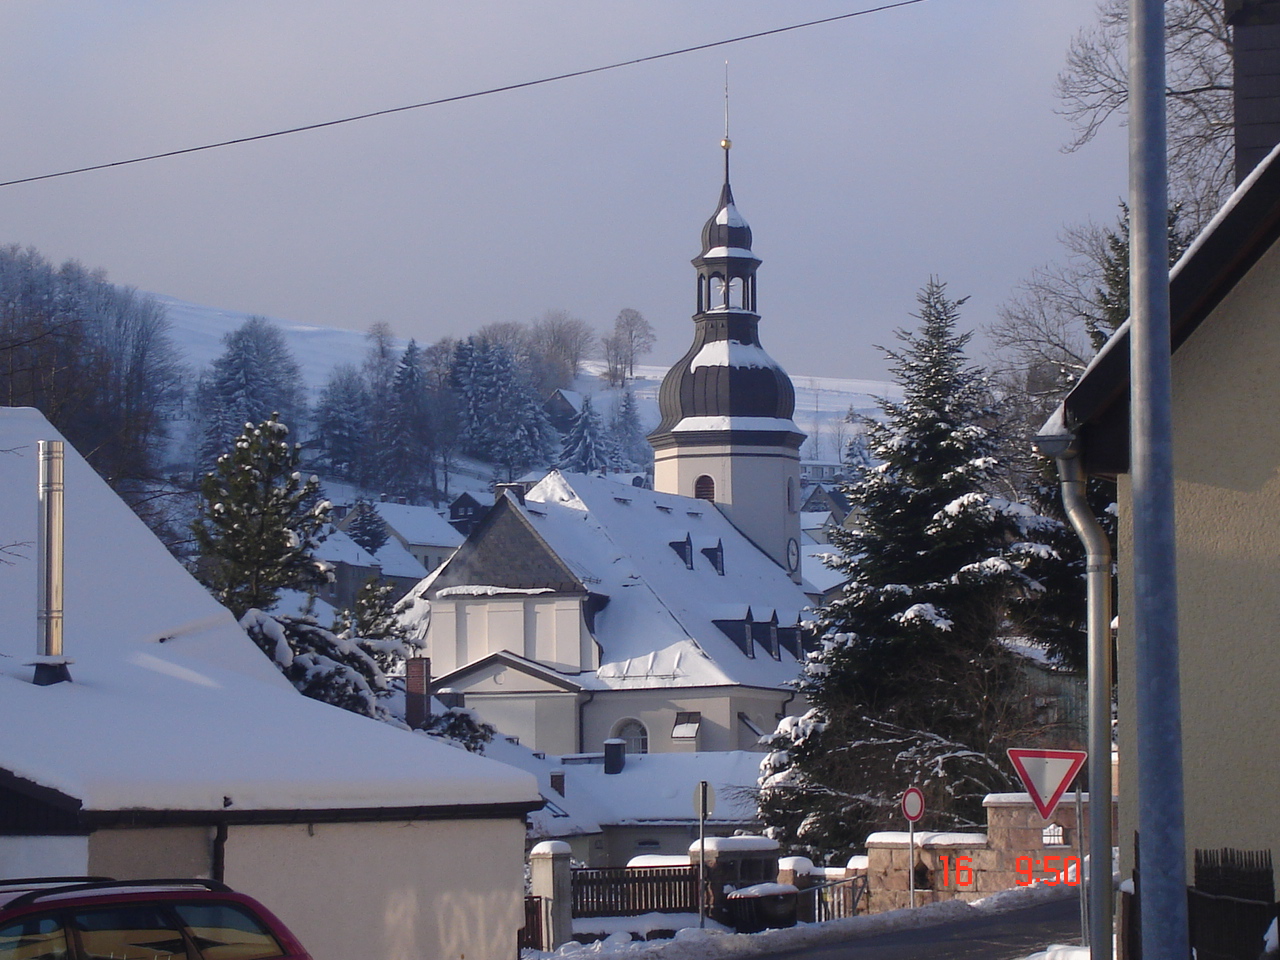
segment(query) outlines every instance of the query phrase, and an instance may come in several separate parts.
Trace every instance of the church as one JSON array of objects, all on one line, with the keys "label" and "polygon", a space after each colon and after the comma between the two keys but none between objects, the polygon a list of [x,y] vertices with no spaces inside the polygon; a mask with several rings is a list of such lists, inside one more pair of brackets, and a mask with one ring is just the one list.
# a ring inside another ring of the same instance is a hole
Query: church
[{"label": "church", "polygon": [[729,178],[729,142],[726,138],[724,181],[716,211],[703,227],[696,269],[696,308],[692,346],[664,377],[659,396],[661,422],[649,438],[656,454],[653,491],[594,477],[553,472],[529,491],[505,491],[450,559],[413,589],[404,602],[404,621],[425,643],[436,695],[449,704],[462,705],[532,750],[558,755],[598,752],[606,739],[622,739],[629,753],[752,750],[783,716],[802,714],[806,706],[793,687],[806,652],[801,620],[808,603],[800,573],[800,448],[805,436],[792,421],[795,403],[792,381],[759,343],[756,274],[761,261],[752,251],[752,232],[735,205]]}]

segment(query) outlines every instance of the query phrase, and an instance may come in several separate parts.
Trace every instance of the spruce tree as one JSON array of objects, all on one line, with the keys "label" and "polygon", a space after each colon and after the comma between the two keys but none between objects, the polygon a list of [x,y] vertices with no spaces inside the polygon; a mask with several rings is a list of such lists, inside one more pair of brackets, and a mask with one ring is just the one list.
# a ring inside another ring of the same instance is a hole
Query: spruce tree
[{"label": "spruce tree", "polygon": [[964,358],[969,335],[956,332],[960,302],[947,298],[944,284],[932,279],[918,295],[920,328],[915,332],[899,331],[902,348],[886,352],[904,401],[879,401],[882,418],[862,421],[873,467],[857,469],[842,489],[859,521],[856,529],[835,529],[830,539],[840,553],[832,565],[850,579],[842,595],[817,611],[818,646],[805,665],[800,688],[814,707],[806,717],[783,720],[762,768],[761,812],[778,838],[821,857],[845,855],[860,846],[869,831],[893,824],[902,790],[914,784],[925,790],[930,828],[945,829],[981,822],[983,795],[1011,786],[1002,757],[1007,738],[1019,721],[1019,673],[1014,656],[999,643],[1010,597],[1041,589],[1024,568],[1046,548],[1033,540],[1044,524],[1031,510],[991,494],[999,464],[985,377]]},{"label": "spruce tree", "polygon": [[259,423],[270,417],[279,417],[296,426],[306,417],[304,389],[300,370],[278,327],[263,317],[251,317],[223,338],[224,351],[213,363],[197,389],[197,402],[204,425],[199,457],[200,465],[208,469],[220,454],[225,451],[247,423]]},{"label": "spruce tree", "polygon": [[321,461],[336,478],[353,481],[358,478],[368,452],[370,398],[361,372],[350,364],[343,364],[334,369],[322,391],[316,412],[317,431],[321,452]]},{"label": "spruce tree", "polygon": [[269,610],[278,602],[281,589],[308,590],[328,581],[328,568],[310,553],[328,518],[330,503],[318,499],[318,483],[314,477],[304,480],[298,469],[300,445],[288,442],[288,428],[274,416],[256,425],[247,424],[230,451],[219,457],[214,470],[202,479],[200,513],[191,526],[200,552],[196,572],[217,598],[240,618],[251,608]]},{"label": "spruce tree", "polygon": [[353,641],[376,662],[385,674],[403,674],[404,659],[408,654],[408,634],[401,625],[395,610],[395,588],[392,584],[380,582],[377,578],[369,578],[357,592],[354,608],[341,611],[332,630],[339,638]]},{"label": "spruce tree", "polygon": [[580,410],[572,422],[563,442],[562,452],[557,465],[560,469],[577,473],[590,474],[595,473],[602,474],[614,464],[616,452],[605,432],[599,416],[594,409],[591,396],[584,396]]},{"label": "spruce tree", "polygon": [[652,470],[653,462],[653,449],[648,442],[640,421],[638,407],[633,390],[628,388],[623,391],[616,404],[611,425],[613,441],[617,449],[620,462],[633,469],[648,472]]},{"label": "spruce tree", "polygon": [[388,415],[388,434],[385,445],[380,452],[384,462],[380,470],[388,492],[414,503],[424,496],[429,464],[432,454],[432,419],[421,351],[414,340],[410,341],[398,363],[390,389]]},{"label": "spruce tree", "polygon": [[320,626],[311,617],[274,616],[254,607],[241,617],[240,624],[254,641],[303,695],[373,718],[390,721],[395,719],[382,701],[390,695],[386,674],[375,657],[357,640],[340,636]]},{"label": "spruce tree", "polygon": [[345,531],[356,543],[371,554],[376,554],[385,544],[389,537],[385,523],[372,503],[368,499],[358,498],[353,509],[354,517],[348,522]]}]

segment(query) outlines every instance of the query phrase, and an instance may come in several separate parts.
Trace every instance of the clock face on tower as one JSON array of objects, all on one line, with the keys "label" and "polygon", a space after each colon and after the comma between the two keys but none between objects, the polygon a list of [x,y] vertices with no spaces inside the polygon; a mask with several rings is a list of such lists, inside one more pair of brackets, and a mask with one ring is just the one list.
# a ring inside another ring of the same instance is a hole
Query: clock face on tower
[{"label": "clock face on tower", "polygon": [[799,568],[800,554],[798,542],[794,538],[790,538],[787,543],[787,566],[789,571],[794,572]]}]

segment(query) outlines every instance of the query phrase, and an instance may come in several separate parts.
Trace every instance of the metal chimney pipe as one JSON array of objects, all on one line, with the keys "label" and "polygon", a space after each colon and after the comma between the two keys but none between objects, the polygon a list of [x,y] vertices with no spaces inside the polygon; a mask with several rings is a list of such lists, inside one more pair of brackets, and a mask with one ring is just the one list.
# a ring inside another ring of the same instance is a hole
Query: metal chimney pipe
[{"label": "metal chimney pipe", "polygon": [[64,511],[64,441],[38,441],[39,480],[38,485],[37,556],[37,655],[34,682],[39,685],[47,685],[70,679],[67,663],[63,655]]}]

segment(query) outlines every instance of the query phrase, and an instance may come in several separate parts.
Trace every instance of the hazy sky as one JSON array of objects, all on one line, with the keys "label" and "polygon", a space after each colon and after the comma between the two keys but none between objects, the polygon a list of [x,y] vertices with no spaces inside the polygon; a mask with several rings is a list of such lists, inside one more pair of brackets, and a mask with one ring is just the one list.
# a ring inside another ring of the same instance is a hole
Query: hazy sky
[{"label": "hazy sky", "polygon": [[[1069,156],[1060,152],[1069,127],[1054,111],[1053,82],[1073,33],[1093,20],[1095,0],[927,0],[916,5],[595,75],[251,144],[0,190],[0,240],[106,269],[111,280],[197,302],[300,322],[360,329],[377,320],[424,342],[563,308],[606,331],[621,307],[640,309],[659,332],[653,362],[673,362],[689,344],[700,227],[714,209],[721,181],[724,61],[730,60],[733,182],[739,208],[754,230],[764,346],[793,374],[883,378],[879,345],[910,320],[916,290],[934,273],[955,296],[970,295],[963,320],[975,328],[989,320],[1031,269],[1056,257],[1063,227],[1090,219],[1111,223],[1125,183],[1123,130]],[[538,78],[874,6],[873,0],[696,0],[466,0],[5,0],[0,5],[0,181],[238,137]]]}]

